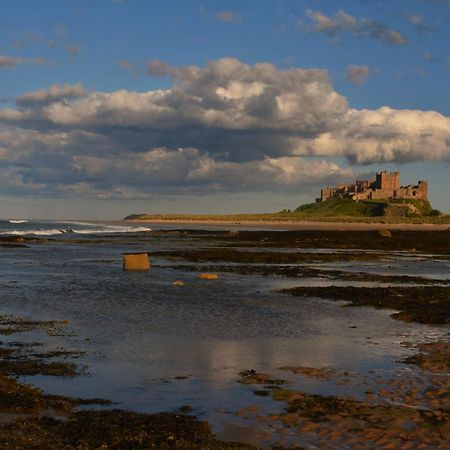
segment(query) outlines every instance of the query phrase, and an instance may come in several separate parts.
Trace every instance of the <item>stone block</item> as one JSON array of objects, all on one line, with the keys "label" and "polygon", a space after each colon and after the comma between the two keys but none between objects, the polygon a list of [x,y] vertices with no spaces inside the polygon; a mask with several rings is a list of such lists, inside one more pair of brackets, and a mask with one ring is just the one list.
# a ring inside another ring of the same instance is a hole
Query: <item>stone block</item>
[{"label": "stone block", "polygon": [[127,253],[123,254],[123,270],[148,270],[150,266],[149,257],[147,252],[143,253]]}]

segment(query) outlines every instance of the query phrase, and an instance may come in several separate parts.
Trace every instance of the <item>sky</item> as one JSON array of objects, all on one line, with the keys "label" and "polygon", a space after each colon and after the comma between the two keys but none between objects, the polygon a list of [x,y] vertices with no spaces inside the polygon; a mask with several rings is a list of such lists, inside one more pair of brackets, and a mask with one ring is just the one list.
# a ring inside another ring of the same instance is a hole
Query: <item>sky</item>
[{"label": "sky", "polygon": [[429,180],[432,206],[450,212],[450,0],[209,0],[167,0],[163,2],[142,0],[1,0],[0,27],[0,218],[52,218],[119,219],[130,213],[224,213],[280,211],[314,201],[323,186],[374,176],[378,170],[400,170],[402,184],[416,183],[420,178]]}]

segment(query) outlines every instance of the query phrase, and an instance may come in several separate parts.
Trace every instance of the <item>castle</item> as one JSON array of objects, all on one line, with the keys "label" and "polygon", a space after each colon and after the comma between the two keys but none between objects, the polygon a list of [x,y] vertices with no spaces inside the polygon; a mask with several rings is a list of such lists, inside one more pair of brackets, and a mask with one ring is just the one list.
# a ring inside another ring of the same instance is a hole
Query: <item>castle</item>
[{"label": "castle", "polygon": [[428,200],[428,182],[423,180],[419,181],[417,185],[400,186],[400,175],[399,171],[390,173],[385,171],[377,172],[375,180],[356,180],[354,184],[339,184],[335,187],[328,187],[321,190],[321,197],[316,199],[316,202],[323,202],[331,198],[350,198],[354,200],[383,199],[402,198],[411,199]]}]

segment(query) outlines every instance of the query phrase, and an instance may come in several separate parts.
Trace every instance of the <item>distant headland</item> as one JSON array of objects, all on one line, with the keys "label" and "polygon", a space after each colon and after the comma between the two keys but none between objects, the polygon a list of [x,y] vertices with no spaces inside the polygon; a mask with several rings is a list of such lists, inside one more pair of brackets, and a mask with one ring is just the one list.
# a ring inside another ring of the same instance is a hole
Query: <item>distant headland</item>
[{"label": "distant headland", "polygon": [[125,217],[123,221],[135,221],[185,223],[232,223],[236,224],[289,223],[313,222],[375,224],[439,224],[443,225],[450,224],[450,215],[444,215],[438,210],[432,208],[428,199],[428,181],[422,179],[415,185],[400,186],[400,171],[392,172],[382,171],[376,173],[374,179],[357,180],[353,183],[347,184],[339,184],[334,187],[321,188],[320,197],[315,199],[314,203],[304,204],[293,210],[285,210],[275,213],[251,214],[202,214],[198,215],[188,214],[133,214]]}]

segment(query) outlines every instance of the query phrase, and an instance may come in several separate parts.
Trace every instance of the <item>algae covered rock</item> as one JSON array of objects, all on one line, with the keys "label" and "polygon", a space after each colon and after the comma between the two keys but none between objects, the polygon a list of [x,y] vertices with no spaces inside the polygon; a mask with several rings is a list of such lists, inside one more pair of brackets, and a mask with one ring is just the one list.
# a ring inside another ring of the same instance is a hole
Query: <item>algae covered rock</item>
[{"label": "algae covered rock", "polygon": [[217,279],[220,277],[216,274],[212,273],[202,273],[197,276],[198,279],[211,280]]},{"label": "algae covered rock", "polygon": [[383,237],[392,237],[392,234],[390,230],[386,229],[380,229],[379,231],[379,235]]}]

